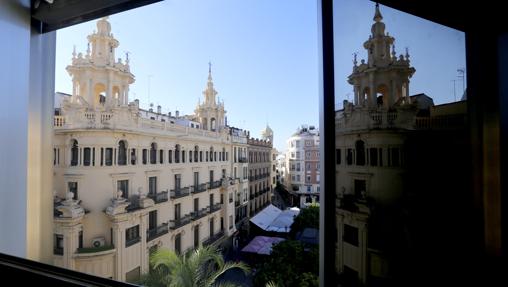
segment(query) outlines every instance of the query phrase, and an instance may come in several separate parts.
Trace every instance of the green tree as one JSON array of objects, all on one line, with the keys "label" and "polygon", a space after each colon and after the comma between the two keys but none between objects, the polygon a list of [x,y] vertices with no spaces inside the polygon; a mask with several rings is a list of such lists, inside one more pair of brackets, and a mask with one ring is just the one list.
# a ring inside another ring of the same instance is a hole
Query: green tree
[{"label": "green tree", "polygon": [[299,214],[294,220],[293,224],[291,226],[290,235],[293,239],[297,233],[304,230],[306,228],[314,228],[319,229],[319,207],[312,205],[308,207],[301,209]]},{"label": "green tree", "polygon": [[271,254],[267,261],[261,265],[259,270],[254,279],[254,286],[265,286],[269,283],[273,284],[272,286],[286,287],[299,286],[306,286],[311,287],[318,286],[318,271],[319,267],[317,246],[308,251],[306,251],[300,242],[291,240],[286,240],[274,246]]},{"label": "green tree", "polygon": [[246,274],[251,270],[244,262],[225,262],[220,252],[214,246],[200,247],[189,254],[180,256],[168,249],[160,249],[152,253],[150,257],[151,272],[143,276],[140,283],[147,286],[189,287],[230,286],[235,286],[233,283],[224,282],[219,280],[220,276],[230,269],[239,268]]}]

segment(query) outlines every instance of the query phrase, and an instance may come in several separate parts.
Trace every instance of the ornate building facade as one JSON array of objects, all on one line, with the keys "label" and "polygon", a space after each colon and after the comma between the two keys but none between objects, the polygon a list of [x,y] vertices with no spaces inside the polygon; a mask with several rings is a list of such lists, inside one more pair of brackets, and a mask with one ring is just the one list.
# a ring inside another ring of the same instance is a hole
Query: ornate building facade
[{"label": "ornate building facade", "polygon": [[[226,126],[224,103],[217,101],[210,68],[203,103],[198,103],[194,114],[182,116],[161,113],[161,108],[145,110],[140,108],[138,99],[129,103],[129,86],[136,79],[130,70],[128,57],[115,59],[115,50],[120,45],[111,32],[110,24],[105,17],[97,22],[97,31],[88,36],[89,46],[85,54],[73,52],[72,63],[67,68],[73,83],[72,95],[64,96],[60,106],[55,110],[54,127],[54,177],[55,199],[54,261],[55,265],[123,281],[132,281],[148,271],[149,251],[162,247],[181,253],[204,244],[221,244],[236,232],[235,216],[247,216],[249,179],[247,158],[250,141],[247,132]],[[242,208],[235,207],[234,198],[240,198]],[[256,207],[263,202],[259,198]],[[261,142],[268,147],[271,143]]]},{"label": "ornate building facade", "polygon": [[[348,282],[358,280],[368,285],[387,283],[396,274],[404,274],[404,256],[415,250],[416,235],[426,225],[414,219],[424,215],[415,206],[423,204],[414,199],[425,197],[429,190],[421,190],[426,185],[425,174],[434,178],[440,177],[426,168],[439,162],[448,163],[442,158],[451,158],[463,151],[459,143],[444,155],[437,146],[447,139],[457,142],[466,142],[464,133],[466,106],[464,101],[442,105],[434,105],[433,100],[424,94],[409,96],[409,82],[415,70],[410,64],[408,51],[403,55],[396,56],[394,38],[385,33],[385,25],[377,4],[370,37],[364,44],[369,60],[358,63],[355,54],[353,70],[347,81],[354,87],[354,103],[344,101],[343,109],[336,112],[336,177],[337,207],[336,214],[337,230],[336,269]],[[410,183],[421,182],[420,187]],[[434,189],[441,190],[442,186]]]}]

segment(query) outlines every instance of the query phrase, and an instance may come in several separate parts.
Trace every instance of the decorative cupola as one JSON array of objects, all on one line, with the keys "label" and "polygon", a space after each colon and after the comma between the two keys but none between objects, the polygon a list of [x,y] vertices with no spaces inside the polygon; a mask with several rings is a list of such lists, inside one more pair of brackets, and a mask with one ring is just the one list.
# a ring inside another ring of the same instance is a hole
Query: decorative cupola
[{"label": "decorative cupola", "polygon": [[208,79],[207,83],[206,88],[203,92],[204,98],[204,102],[202,103],[198,102],[198,104],[195,110],[195,115],[197,119],[201,124],[202,129],[213,131],[218,131],[223,129],[226,125],[225,120],[225,116],[226,112],[224,108],[224,103],[216,99],[217,92],[214,88],[211,69],[211,63],[209,63],[209,68]]},{"label": "decorative cupola", "polygon": [[362,59],[360,65],[358,65],[356,52],[354,55],[353,64],[353,72],[348,78],[348,82],[354,86],[354,106],[372,109],[382,108],[385,109],[392,109],[395,105],[410,103],[409,90],[409,80],[415,72],[414,68],[410,66],[408,50],[406,48],[406,56],[401,55],[397,59],[394,45],[395,39],[385,32],[386,25],[382,22],[383,18],[379,8],[379,4],[375,5],[375,13],[373,19],[374,23],[371,28],[371,33],[368,40],[364,43],[364,47],[367,51],[368,55],[367,63]]},{"label": "decorative cupola", "polygon": [[105,110],[120,106],[128,106],[128,99],[129,85],[135,82],[134,76],[130,71],[128,52],[126,54],[124,62],[120,57],[115,62],[115,50],[120,45],[111,32],[111,26],[106,17],[97,21],[97,30],[88,36],[88,45],[85,57],[82,53],[76,54],[75,47],[72,54],[72,64],[66,68],[72,78],[73,88],[71,103],[84,105],[91,110]]}]

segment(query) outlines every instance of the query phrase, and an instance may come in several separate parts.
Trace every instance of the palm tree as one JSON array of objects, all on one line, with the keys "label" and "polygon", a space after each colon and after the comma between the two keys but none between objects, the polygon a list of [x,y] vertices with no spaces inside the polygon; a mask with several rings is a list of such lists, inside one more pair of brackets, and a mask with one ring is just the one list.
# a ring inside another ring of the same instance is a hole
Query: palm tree
[{"label": "palm tree", "polygon": [[221,254],[216,247],[212,246],[201,247],[201,246],[188,255],[178,255],[173,251],[166,249],[160,249],[154,252],[150,257],[151,272],[142,278],[141,283],[147,286],[190,287],[215,287],[235,286],[234,284],[226,282],[218,282],[219,277],[227,271],[231,269],[238,268],[246,274],[250,271],[249,267],[243,262],[225,262]]}]

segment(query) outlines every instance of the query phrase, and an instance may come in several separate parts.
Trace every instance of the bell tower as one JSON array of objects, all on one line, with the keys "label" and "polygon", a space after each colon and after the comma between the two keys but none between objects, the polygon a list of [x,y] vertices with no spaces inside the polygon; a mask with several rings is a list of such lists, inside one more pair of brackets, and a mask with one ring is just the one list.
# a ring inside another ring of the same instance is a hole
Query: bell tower
[{"label": "bell tower", "polygon": [[393,108],[395,104],[403,104],[410,103],[409,90],[409,80],[415,72],[414,68],[410,66],[409,54],[407,48],[405,55],[396,56],[395,47],[394,43],[395,39],[385,32],[385,25],[382,21],[383,18],[379,9],[379,4],[376,4],[374,17],[373,18],[374,23],[371,28],[371,34],[363,46],[367,50],[368,56],[367,64],[363,58],[358,66],[356,53],[353,62],[353,72],[348,78],[348,82],[354,86],[354,105],[371,109],[375,109],[380,108],[389,109]]},{"label": "bell tower", "polygon": [[125,63],[120,57],[115,62],[115,50],[120,45],[111,32],[111,26],[106,17],[97,21],[97,30],[88,36],[88,46],[85,56],[82,53],[76,54],[75,48],[72,55],[72,64],[66,68],[72,79],[73,87],[71,103],[80,103],[93,110],[105,110],[115,107],[128,105],[128,99],[129,85],[135,82],[134,75],[130,72],[129,59],[128,53],[126,54]]},{"label": "bell tower", "polygon": [[225,116],[226,112],[224,109],[224,103],[217,100],[216,99],[217,92],[214,87],[211,71],[211,63],[209,63],[209,68],[208,79],[206,88],[203,92],[204,98],[204,102],[202,103],[199,102],[195,110],[195,114],[203,129],[213,131],[218,131],[224,128],[226,124],[225,121]]}]

